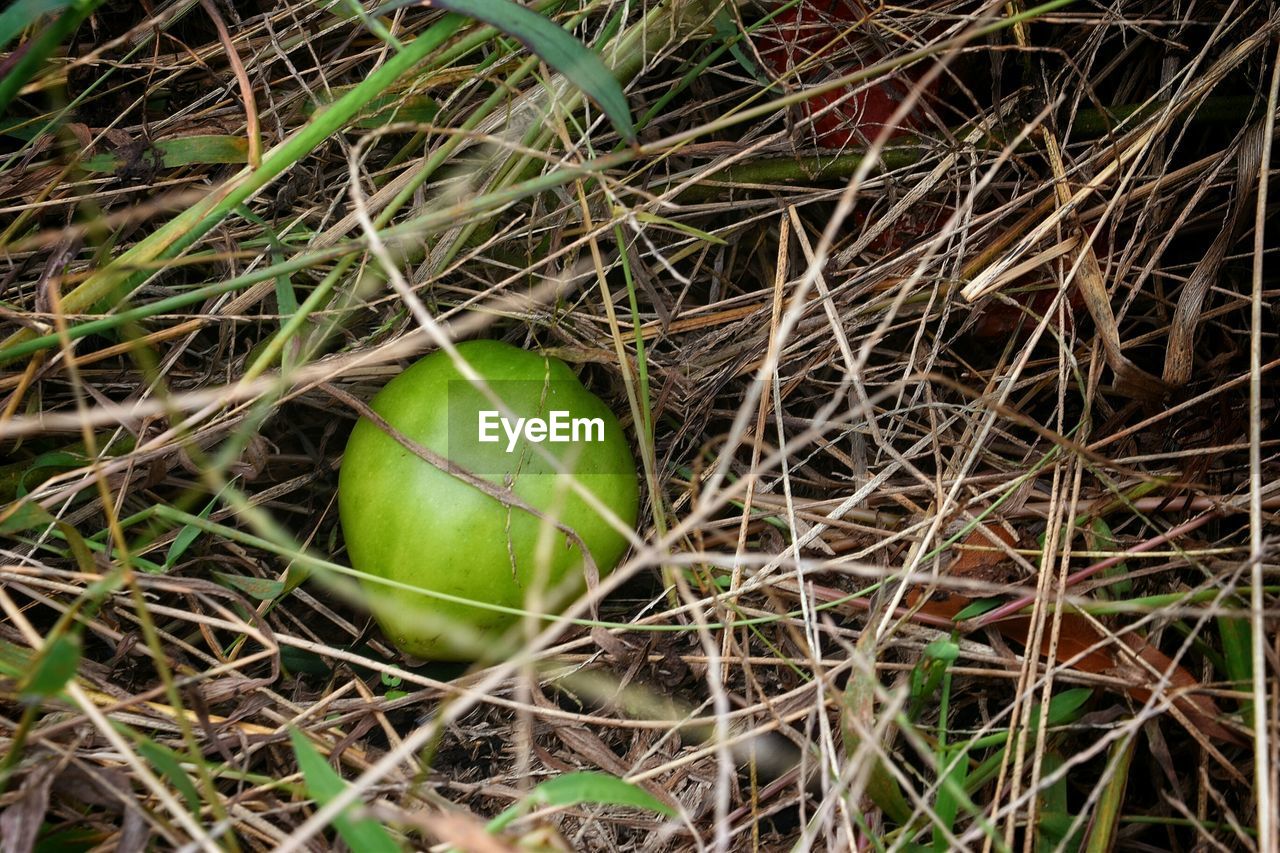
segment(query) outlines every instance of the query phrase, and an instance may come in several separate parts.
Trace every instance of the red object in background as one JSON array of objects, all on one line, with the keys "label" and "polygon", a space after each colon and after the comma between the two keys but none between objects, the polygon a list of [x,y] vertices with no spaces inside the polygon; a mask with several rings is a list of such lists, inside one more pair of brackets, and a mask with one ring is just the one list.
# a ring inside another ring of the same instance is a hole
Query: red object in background
[{"label": "red object in background", "polygon": [[[853,0],[806,0],[779,13],[755,34],[754,42],[759,55],[773,73],[795,87],[807,88],[879,63],[886,58],[883,49],[865,33],[876,24],[867,20],[875,13]],[[830,149],[865,144],[882,133],[923,72],[906,70],[869,85],[863,82],[812,96],[803,104],[803,114],[810,119],[819,145]],[[967,334],[978,340],[1027,335],[1053,302],[1056,292],[1046,281],[1043,289],[1012,295],[1019,307],[992,300],[984,308]],[[905,213],[868,242],[864,249],[869,255],[882,256],[892,254],[934,234],[951,213],[949,206],[921,203]],[[925,116],[922,103],[909,113],[889,132],[890,138],[912,132],[922,126]],[[1071,288],[1069,317],[1084,310],[1083,299],[1077,287]],[[1009,290],[1032,285],[1041,275],[1032,272],[1009,285]],[[861,229],[867,228],[867,212],[855,209],[852,220]],[[923,98],[936,96],[936,83],[924,91]]]},{"label": "red object in background", "polygon": [[[862,251],[869,255],[882,257],[916,244],[922,238],[935,235],[951,215],[953,208],[923,200],[906,209],[894,222],[885,227],[867,242]],[[877,225],[874,221],[870,221],[866,210],[860,207],[851,212],[851,220],[860,235]]]},{"label": "red object in background", "polygon": [[[1046,282],[1045,288],[1031,292],[1011,295],[1019,307],[994,300],[981,309],[981,314],[968,332],[971,337],[982,339],[1006,338],[1012,335],[1022,337],[1028,336],[1051,306],[1058,291]],[[1068,298],[1070,308],[1066,316],[1066,330],[1071,331],[1074,322],[1073,317],[1085,310],[1084,301],[1078,287],[1072,285]],[[1015,288],[1027,282],[1013,282],[1010,287]]]},{"label": "red object in background", "polygon": [[[865,35],[869,12],[850,0],[807,0],[778,14],[756,34],[755,43],[760,56],[773,72],[793,86],[807,88],[882,62],[886,56],[878,45]],[[812,96],[803,105],[804,115],[812,120],[814,133],[821,147],[838,148],[869,142],[880,134],[909,93],[917,78],[909,71],[872,84],[859,83]],[[922,123],[925,114],[918,105],[889,132],[891,137],[910,132]],[[934,93],[934,85],[926,89],[926,96]]]},{"label": "red object in background", "polygon": [[[1003,288],[1021,307],[1017,307],[995,299],[989,301],[968,334],[978,339],[992,339],[1014,335],[1025,338],[1049,309],[1057,292],[1054,282],[1055,278],[1049,275],[1047,267],[1038,272],[1028,273]],[[1074,323],[1073,318],[1088,315],[1085,299],[1079,285],[1073,279],[1067,298],[1069,305],[1065,330],[1072,331]],[[1092,244],[1100,262],[1105,266],[1105,259],[1111,252],[1112,241],[1108,231],[1101,231]],[[1076,256],[1072,253],[1052,264],[1065,263],[1064,270],[1071,267]],[[1032,285],[1039,280],[1041,288],[1031,292],[1015,293],[1011,291]],[[1052,317],[1049,323],[1056,323]]]}]

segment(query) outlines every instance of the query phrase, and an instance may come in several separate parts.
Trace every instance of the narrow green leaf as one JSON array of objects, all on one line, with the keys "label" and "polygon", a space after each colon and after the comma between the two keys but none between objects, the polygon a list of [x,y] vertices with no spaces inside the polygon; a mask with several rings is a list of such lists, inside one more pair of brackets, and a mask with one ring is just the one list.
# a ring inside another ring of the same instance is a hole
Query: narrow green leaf
[{"label": "narrow green leaf", "polygon": [[1217,622],[1223,650],[1223,655],[1228,677],[1239,690],[1252,681],[1253,669],[1251,653],[1252,647],[1252,634],[1249,622],[1244,618],[1219,617]]},{"label": "narrow green leaf", "polygon": [[[159,140],[140,152],[136,163],[143,168],[168,169],[191,165],[224,164],[242,164],[247,162],[248,140],[244,137],[221,135],[195,135]],[[130,165],[129,159],[119,154],[109,153],[83,159],[80,164],[87,172],[115,172]]]},{"label": "narrow green leaf", "polygon": [[58,828],[58,825],[46,821],[42,826],[40,835],[32,849],[34,853],[84,853],[99,848],[104,834],[102,830],[92,826],[76,825],[66,828]]},{"label": "narrow green leaf", "polygon": [[1091,822],[1087,842],[1081,849],[1086,853],[1108,853],[1116,848],[1118,836],[1120,818],[1123,813],[1128,783],[1130,778],[1130,769],[1136,746],[1136,739],[1131,737],[1114,742],[1111,746],[1108,760],[1113,771],[1103,789]]},{"label": "narrow green leaf", "polygon": [[29,647],[0,638],[0,675],[13,679],[19,679],[30,669],[34,651]]},{"label": "narrow green leaf", "polygon": [[33,669],[20,682],[19,693],[24,700],[33,702],[49,698],[60,693],[70,679],[74,676],[81,658],[82,648],[80,637],[76,634],[63,633],[47,641],[41,650]]},{"label": "narrow green leaf", "polygon": [[[314,747],[304,734],[291,727],[289,734],[296,758],[310,796],[322,806],[345,790],[346,784]],[[401,847],[381,824],[369,819],[353,819],[347,809],[334,819],[333,824],[339,835],[349,848],[360,853],[399,853]]]},{"label": "narrow green leaf", "polygon": [[499,831],[511,823],[528,807],[545,806],[569,806],[585,804],[632,806],[670,817],[676,814],[675,810],[636,785],[605,773],[584,771],[567,773],[540,783],[522,800],[489,822],[487,829],[491,832]]},{"label": "narrow green leaf", "polygon": [[39,527],[44,527],[56,523],[56,519],[41,506],[33,501],[26,501],[15,506],[4,516],[0,520],[0,535],[7,535]]},{"label": "narrow green leaf", "polygon": [[960,611],[953,617],[953,621],[958,623],[963,622],[981,615],[994,609],[1002,603],[1002,599],[992,598],[976,599]]},{"label": "narrow green leaf", "polygon": [[[77,324],[69,328],[67,333],[71,340],[78,340],[89,335],[107,332],[127,324],[186,307],[229,292],[246,288],[263,280],[316,264],[317,256],[304,252],[284,263],[262,268],[226,281],[205,286],[180,294],[116,313],[100,319]],[[0,366],[36,351],[58,345],[58,333],[25,339],[14,346],[0,350]]]},{"label": "narrow green leaf", "polygon": [[[1134,587],[1129,577],[1129,568],[1126,562],[1122,561],[1103,571],[1103,577],[1120,578],[1105,587],[1099,587],[1095,592],[1102,597],[1108,597],[1112,594],[1122,596],[1129,594]],[[1118,546],[1111,528],[1103,518],[1099,517],[1094,519],[1088,531],[1087,539],[1092,550],[1101,551],[1116,551]]]},{"label": "narrow green leaf", "polygon": [[[406,97],[396,93],[384,93],[370,99],[352,125],[362,129],[377,129],[394,122],[414,122],[423,123],[432,121],[439,112],[439,104],[434,99],[418,95]],[[310,117],[325,109],[339,97],[354,87],[350,86],[337,86],[331,88],[318,103],[309,102],[302,107],[304,115]]]},{"label": "narrow green leaf", "polygon": [[[431,0],[430,5],[483,22],[515,38],[598,104],[622,137],[630,143],[635,139],[634,126],[625,94],[613,75],[596,54],[559,26],[545,17],[510,0]],[[377,16],[405,6],[420,4],[420,0],[394,0],[376,9]]]},{"label": "narrow green leaf", "polygon": [[[152,274],[149,262],[176,256],[202,238],[236,208],[308,154],[357,113],[370,98],[390,85],[445,43],[460,27],[462,18],[450,14],[434,24],[399,53],[392,56],[352,90],[264,155],[259,169],[239,174],[94,272],[73,290],[64,295],[63,306],[68,313],[82,312],[96,305],[105,308],[114,307]],[[23,343],[36,336],[24,328],[4,340],[7,358]],[[6,103],[4,85],[8,78],[0,78],[0,108]]]},{"label": "narrow green leaf", "polygon": [[[64,11],[52,22],[37,29],[31,39],[21,45],[10,55],[14,58],[0,79],[0,114],[4,111],[31,77],[35,75],[44,62],[93,10],[103,0],[71,0],[63,5]],[[24,13],[20,12],[7,24],[11,26],[22,23]]]},{"label": "narrow green leaf", "polygon": [[[1083,832],[1077,831],[1068,838],[1074,818],[1072,814],[1068,788],[1068,776],[1064,775],[1043,790],[1040,796],[1040,805],[1037,812],[1036,845],[1037,853],[1063,850],[1078,851],[1082,848]],[[1042,762],[1042,779],[1059,771],[1066,760],[1057,750],[1050,749],[1045,752]]]},{"label": "narrow green leaf", "polygon": [[716,35],[727,47],[733,57],[744,70],[763,87],[769,87],[773,85],[771,81],[742,47],[742,35],[734,18],[724,6],[717,10],[713,21]]},{"label": "narrow green leaf", "polygon": [[[1226,676],[1237,690],[1247,690],[1253,678],[1252,643],[1252,629],[1250,623],[1245,618],[1219,617],[1216,622],[1221,642],[1223,661]],[[1246,725],[1253,725],[1254,709],[1252,699],[1240,699],[1239,706]]]},{"label": "narrow green leaf", "polygon": [[706,242],[721,246],[728,245],[727,241],[713,234],[686,224],[675,221],[649,212],[639,210],[631,212],[638,222],[649,223],[669,228]]},{"label": "narrow green leaf", "polygon": [[[199,536],[202,531],[196,524],[187,524],[179,532],[168,549],[163,565],[165,571],[171,569]],[[219,499],[215,496],[204,508],[198,517],[203,520],[207,519]]]},{"label": "narrow green leaf", "polygon": [[938,790],[935,807],[940,823],[933,828],[933,849],[940,852],[949,850],[951,845],[943,831],[943,826],[955,835],[955,823],[962,804],[971,805],[969,798],[963,794],[969,763],[965,748],[954,751],[945,751],[939,755],[940,767],[945,769],[954,762]]},{"label": "narrow green leaf", "polygon": [[202,806],[202,799],[195,785],[182,766],[176,754],[166,747],[144,738],[138,744],[139,751],[182,795],[186,801],[189,810],[194,814],[199,814]]},{"label": "narrow green leaf", "polygon": [[925,646],[923,652],[926,657],[938,661],[948,663],[953,662],[958,659],[960,651],[959,645],[951,639],[940,639],[931,642]]},{"label": "narrow green leaf", "polygon": [[71,5],[74,0],[19,0],[0,13],[0,47],[5,46],[25,28],[35,23],[42,16],[50,12],[62,10]]},{"label": "narrow green leaf", "polygon": [[[1048,712],[1048,726],[1057,726],[1076,719],[1077,713],[1093,695],[1093,689],[1085,687],[1079,687],[1064,691],[1051,697]],[[1034,728],[1038,723],[1038,715],[1039,707],[1032,710],[1031,724]]]},{"label": "narrow green leaf", "polygon": [[332,671],[332,667],[328,665],[321,656],[313,652],[289,646],[281,646],[280,651],[280,658],[282,666],[289,674],[302,674],[320,677],[327,677]]},{"label": "narrow green leaf", "polygon": [[[1002,746],[969,774],[966,787],[971,793],[995,775],[1002,763],[1005,750],[1003,746],[1007,740],[1007,732],[994,732],[965,745],[971,751],[993,746]],[[1064,691],[1051,697],[1048,714],[1048,723],[1050,727],[1062,725],[1078,718],[1083,707],[1093,694],[1092,689],[1082,687]],[[1040,724],[1040,709],[1038,705],[1032,710],[1029,731],[1036,731]]]},{"label": "narrow green leaf", "polygon": [[0,520],[0,535],[9,534],[52,524],[68,544],[79,568],[83,571],[89,572],[94,570],[94,562],[92,552],[84,539],[74,526],[64,521],[57,520],[38,504],[27,501],[18,505]]},{"label": "narrow green leaf", "polygon": [[[876,651],[873,632],[864,632],[858,641],[858,649],[868,660],[868,670],[855,667],[845,687],[840,717],[840,724],[844,755],[850,758],[858,755],[863,743],[859,721],[869,727],[874,717],[878,683],[871,665]],[[878,754],[872,753],[870,769],[865,786],[865,793],[883,813],[899,825],[906,825],[911,819],[913,812],[897,779],[891,774]]]},{"label": "narrow green leaf", "polygon": [[881,759],[876,757],[865,786],[866,794],[883,813],[899,824],[904,825],[909,821],[913,811],[902,791],[897,779],[892,776]]},{"label": "narrow green leaf", "polygon": [[281,581],[255,577],[234,575],[220,572],[213,572],[214,577],[219,581],[249,595],[257,600],[268,601],[274,600],[280,596],[284,589],[284,583]]},{"label": "narrow green leaf", "polygon": [[85,457],[66,451],[59,450],[46,452],[32,459],[18,479],[15,491],[15,497],[25,497],[29,491],[27,482],[31,474],[50,469],[60,469],[75,468],[84,465],[86,461]]}]

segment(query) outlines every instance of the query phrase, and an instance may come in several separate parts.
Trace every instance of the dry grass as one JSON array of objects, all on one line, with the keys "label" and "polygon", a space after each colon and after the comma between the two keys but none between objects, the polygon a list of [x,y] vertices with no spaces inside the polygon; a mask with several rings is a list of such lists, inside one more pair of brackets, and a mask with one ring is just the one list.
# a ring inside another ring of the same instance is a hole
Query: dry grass
[{"label": "dry grass", "polygon": [[[1022,5],[935,2],[869,9],[862,20],[830,23],[831,2],[804,18],[837,34],[804,51],[810,64],[766,87],[779,37],[765,6],[704,0],[540,4],[616,69],[641,130],[635,147],[517,44],[466,25],[337,128],[316,131],[324,109],[442,27],[438,11],[407,7],[366,27],[343,3],[103,2],[6,107],[0,139],[0,492],[4,537],[0,587],[0,849],[328,849],[377,821],[410,849],[657,849],[1277,850],[1280,648],[1277,643],[1277,294],[1268,176],[1277,100],[1276,9],[1262,2],[1071,4],[1018,17]],[[353,408],[441,336],[499,338],[563,357],[624,417],[644,472],[642,521],[631,556],[561,623],[546,622],[517,657],[468,668],[407,662],[380,635],[347,576],[333,490]],[[800,104],[834,76],[858,74],[871,56],[892,79],[905,134],[846,133],[838,151]],[[679,812],[676,819],[617,805],[550,806],[490,834],[483,825],[542,781],[579,768],[630,780]],[[298,729],[347,781],[336,800],[299,767]],[[129,321],[86,325],[130,309]]]}]

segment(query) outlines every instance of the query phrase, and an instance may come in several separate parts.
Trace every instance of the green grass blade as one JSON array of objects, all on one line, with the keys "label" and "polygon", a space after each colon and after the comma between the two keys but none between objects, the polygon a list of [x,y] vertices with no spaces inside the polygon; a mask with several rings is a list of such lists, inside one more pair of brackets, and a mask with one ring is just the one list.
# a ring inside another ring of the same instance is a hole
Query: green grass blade
[{"label": "green grass blade", "polygon": [[604,773],[584,771],[568,773],[540,783],[525,798],[490,821],[486,827],[490,832],[498,832],[519,817],[525,808],[540,806],[570,806],[582,804],[633,806],[669,817],[675,816],[675,810],[635,784]]},{"label": "green grass blade", "polygon": [[[161,299],[99,319],[77,324],[67,329],[68,338],[73,341],[90,335],[103,333],[131,323],[199,303],[213,297],[249,287],[261,281],[276,277],[311,266],[337,254],[338,250],[331,249],[318,252],[303,252],[288,261],[262,268],[226,281],[199,287],[188,292]],[[40,350],[58,346],[60,337],[55,333],[28,338],[0,350],[0,366]]]},{"label": "green grass blade", "polygon": [[954,750],[942,750],[938,756],[940,770],[946,772],[940,784],[936,799],[935,810],[941,823],[933,828],[933,850],[938,851],[946,851],[950,849],[950,842],[947,834],[942,831],[945,826],[953,837],[957,835],[956,824],[962,805],[971,810],[974,805],[964,791],[970,763],[967,752],[962,746]]},{"label": "green grass blade", "polygon": [[260,601],[271,601],[279,598],[285,589],[285,582],[261,577],[235,575],[214,571],[213,577],[224,584],[247,594]]},{"label": "green grass blade", "polygon": [[1114,770],[1098,803],[1087,842],[1083,849],[1089,853],[1108,853],[1115,848],[1121,815],[1130,774],[1130,766],[1134,755],[1136,742],[1134,738],[1125,738],[1111,745],[1110,761]]},{"label": "green grass blade", "polygon": [[[189,524],[181,529],[171,544],[166,554],[163,564],[163,570],[172,569],[190,546],[199,536],[203,531],[198,526]],[[207,519],[218,501],[216,497],[205,506],[198,517],[202,519]]]},{"label": "green grass blade", "polygon": [[[873,675],[855,668],[844,690],[840,720],[843,748],[846,757],[851,758],[858,754],[862,743],[861,727],[856,724],[858,720],[871,721],[874,711],[876,686]],[[888,770],[879,756],[872,753],[872,765],[868,773],[865,789],[866,794],[881,811],[899,825],[906,825],[911,819],[913,811],[896,779]],[[873,647],[869,642],[860,641],[860,647]]]},{"label": "green grass blade", "polygon": [[66,9],[74,0],[19,0],[0,14],[0,47],[4,47],[20,32],[44,14]]},{"label": "green grass blade", "polygon": [[[309,794],[318,804],[323,805],[337,796],[346,788],[346,784],[301,732],[290,728],[290,739]],[[401,847],[381,824],[369,819],[355,819],[345,812],[334,819],[333,826],[350,849],[364,853],[399,853]]]},{"label": "green grass blade", "polygon": [[[0,113],[4,110],[43,63],[67,37],[71,35],[80,24],[102,0],[73,0],[52,24],[38,31],[32,40],[20,46],[11,56],[12,63],[0,77]],[[2,21],[5,26],[23,28],[29,20],[23,11],[19,11],[11,20]],[[13,11],[11,7],[5,14]]]},{"label": "green grass blade", "polygon": [[[622,137],[630,143],[635,139],[634,125],[623,89],[613,75],[596,54],[556,24],[545,17],[510,0],[432,0],[431,5],[481,21],[517,39],[589,97],[600,107]],[[417,5],[420,0],[395,0],[377,9],[377,15],[409,5]]]},{"label": "green grass blade", "polygon": [[147,738],[143,738],[138,741],[138,750],[147,761],[160,772],[183,797],[186,801],[188,808],[193,815],[200,815],[202,799],[194,783],[183,768],[178,754],[172,750]]},{"label": "green grass blade", "polygon": [[[154,143],[142,153],[141,159],[143,166],[161,169],[170,169],[184,166],[218,164],[242,164],[248,161],[248,140],[243,137],[220,135],[194,135],[160,140]],[[127,159],[119,154],[101,154],[81,161],[81,167],[90,172],[114,172],[128,165]]]},{"label": "green grass blade", "polygon": [[[366,104],[451,38],[461,26],[464,19],[451,15],[442,19],[375,70],[361,83],[326,109],[317,113],[309,123],[267,154],[258,169],[242,172],[124,253],[64,296],[63,307],[67,313],[80,313],[96,306],[110,307],[125,298],[152,274],[148,271],[137,272],[157,260],[176,256],[203,237],[241,204],[252,197],[313,150],[364,108]],[[22,330],[4,342],[8,348],[30,338],[30,334]]]},{"label": "green grass blade", "polygon": [[[1226,674],[1236,690],[1248,690],[1253,678],[1252,641],[1252,628],[1247,618],[1219,617],[1216,621],[1221,643]],[[1239,704],[1245,724],[1252,725],[1254,711],[1252,699],[1242,699]]]},{"label": "green grass blade", "polygon": [[40,652],[34,666],[20,682],[19,692],[25,701],[39,701],[57,695],[75,674],[81,658],[82,648],[80,637],[76,634],[61,633],[46,642]]}]

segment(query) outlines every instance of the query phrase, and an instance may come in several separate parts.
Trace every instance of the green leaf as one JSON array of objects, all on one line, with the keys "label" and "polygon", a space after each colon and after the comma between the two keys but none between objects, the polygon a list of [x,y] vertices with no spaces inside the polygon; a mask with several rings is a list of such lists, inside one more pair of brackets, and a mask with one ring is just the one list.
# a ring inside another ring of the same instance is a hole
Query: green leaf
[{"label": "green leaf", "polygon": [[1127,790],[1131,777],[1131,768],[1137,742],[1137,738],[1124,738],[1111,744],[1108,757],[1109,770],[1113,771],[1106,775],[1107,782],[1103,788],[1088,829],[1087,843],[1074,847],[1084,853],[1109,853],[1117,847],[1121,819],[1124,811]]},{"label": "green leaf", "polygon": [[918,719],[925,704],[931,701],[942,685],[950,663],[958,658],[960,649],[957,643],[949,639],[939,639],[928,644],[911,672],[908,717],[913,720]]},{"label": "green leaf", "polygon": [[[93,307],[113,308],[155,273],[150,262],[175,257],[197,242],[237,208],[327,140],[375,94],[381,92],[448,41],[459,29],[462,18],[449,14],[430,26],[401,52],[389,57],[345,96],[265,153],[260,168],[235,176],[110,261],[95,270],[73,290],[63,296],[63,309],[68,313],[81,313]],[[36,335],[26,328],[6,338],[4,358],[12,357],[18,345],[32,340]],[[0,107],[5,104],[7,76],[0,79]]]},{"label": "green leaf", "polygon": [[933,660],[949,663],[958,659],[960,651],[959,645],[951,639],[939,639],[927,644],[923,651],[925,656]]},{"label": "green leaf", "polygon": [[[194,524],[187,524],[179,532],[168,549],[162,568],[166,571],[172,568],[201,533],[201,528]],[[215,496],[205,507],[198,516],[202,520],[207,519],[219,499]]]},{"label": "green leaf", "polygon": [[1250,624],[1245,618],[1219,617],[1217,623],[1222,645],[1224,663],[1227,676],[1237,689],[1245,689],[1252,680],[1253,675],[1252,654],[1252,633]]},{"label": "green leaf", "polygon": [[[439,111],[439,104],[434,99],[418,95],[406,97],[392,92],[377,95],[367,101],[359,117],[353,122],[354,126],[363,129],[377,129],[389,124],[398,122],[415,123],[427,123],[433,121]],[[355,86],[336,86],[319,95],[320,101],[306,103],[302,108],[303,114],[309,118],[325,108]]]},{"label": "green leaf", "polygon": [[0,535],[9,534],[52,524],[67,542],[79,568],[83,571],[90,572],[95,568],[91,550],[79,532],[69,523],[57,520],[38,504],[28,501],[11,509],[7,515],[0,519]]},{"label": "green leaf", "polygon": [[[136,162],[144,168],[168,169],[191,165],[218,164],[243,164],[247,162],[248,140],[244,137],[221,135],[195,135],[160,140],[143,149]],[[110,153],[87,158],[81,161],[81,167],[90,172],[115,172],[130,165],[129,160],[120,154]]]},{"label": "green leaf", "polygon": [[[1252,645],[1252,629],[1250,623],[1245,618],[1219,617],[1216,622],[1221,642],[1223,665],[1227,677],[1233,684],[1237,690],[1247,690],[1253,678]],[[1248,726],[1254,726],[1254,704],[1251,698],[1243,698],[1238,701],[1243,721]]]},{"label": "green leaf", "polygon": [[192,780],[183,768],[176,754],[166,747],[144,738],[138,742],[139,751],[183,796],[187,803],[188,809],[194,814],[199,814],[202,807],[202,799]]},{"label": "green leaf", "polygon": [[279,653],[282,666],[289,674],[300,674],[321,677],[325,677],[331,674],[332,668],[321,656],[308,650],[300,649],[290,646],[282,646]]},{"label": "green leaf", "polygon": [[0,535],[7,535],[39,527],[45,527],[57,522],[50,513],[37,503],[30,501],[26,501],[13,507],[6,516],[0,519]]},{"label": "green leaf", "polygon": [[969,766],[969,761],[965,748],[952,751],[943,751],[939,756],[940,768],[944,769],[954,762],[938,790],[935,808],[940,824],[933,827],[933,847],[935,851],[945,851],[950,849],[950,843],[941,828],[945,826],[954,836],[956,820],[962,805],[971,805],[969,798],[963,792]]},{"label": "green leaf", "polygon": [[[1066,690],[1049,698],[1048,722],[1050,726],[1057,726],[1074,720],[1077,713],[1093,695],[1093,689],[1085,687]],[[1032,708],[1031,724],[1033,728],[1038,724],[1039,708]]]},{"label": "green leaf", "polygon": [[[966,786],[970,793],[994,776],[1004,760],[1004,745],[1007,740],[1007,732],[992,732],[965,745],[971,751],[994,746],[1001,747],[969,773]],[[1049,727],[1059,726],[1077,719],[1080,711],[1093,694],[1093,689],[1081,687],[1064,691],[1051,697],[1048,714]],[[1030,720],[1030,731],[1038,730],[1040,723],[1040,706],[1032,708]]]},{"label": "green leaf", "polygon": [[[1042,790],[1036,830],[1036,853],[1063,850],[1078,851],[1082,849],[1083,827],[1069,837],[1074,819],[1069,798],[1068,775],[1062,775],[1053,783]],[[1050,749],[1045,752],[1042,762],[1042,779],[1059,772],[1066,760],[1058,750]]]},{"label": "green leaf", "polygon": [[[4,113],[9,104],[31,77],[35,75],[48,57],[54,53],[64,39],[70,36],[80,24],[103,0],[70,0],[63,4],[64,11],[52,22],[35,29],[32,38],[20,46],[10,54],[10,62],[4,74],[0,75],[0,114]],[[4,25],[13,33],[15,25],[20,31],[29,22],[24,11],[20,9],[13,18],[6,19]]]},{"label": "green leaf", "polygon": [[272,601],[279,597],[284,589],[284,582],[251,576],[240,576],[214,571],[213,576],[219,581],[261,601]]},{"label": "green leaf", "polygon": [[82,645],[79,635],[63,633],[47,641],[41,650],[33,668],[20,682],[19,694],[26,701],[34,702],[58,695],[75,674],[82,654]]},{"label": "green leaf", "polygon": [[31,474],[48,469],[58,469],[75,468],[84,465],[86,461],[85,457],[66,451],[52,451],[42,454],[31,460],[19,478],[15,491],[15,496],[20,498],[28,495],[27,481]]},{"label": "green leaf", "polygon": [[14,4],[0,13],[0,47],[6,45],[22,30],[35,23],[42,16],[50,12],[62,10],[71,5],[74,0],[18,0]]},{"label": "green leaf", "polygon": [[672,229],[705,242],[723,246],[729,244],[726,240],[703,230],[645,211],[636,210],[631,213],[638,222],[648,223]]},{"label": "green leaf", "polygon": [[717,38],[727,45],[732,56],[747,73],[761,85],[767,88],[773,86],[772,82],[764,72],[757,66],[753,60],[742,47],[742,35],[734,18],[724,6],[717,10],[713,21]]},{"label": "green leaf", "polygon": [[960,611],[953,617],[953,621],[958,622],[963,622],[981,615],[994,609],[1003,601],[997,598],[986,598],[984,599],[978,599],[972,602]]},{"label": "green leaf", "polygon": [[676,814],[675,810],[636,785],[605,773],[583,771],[567,773],[540,783],[523,800],[509,808],[488,823],[486,828],[491,832],[498,832],[516,819],[525,808],[540,806],[569,806],[585,804],[632,806],[670,817]]},{"label": "green leaf", "polygon": [[[861,735],[862,726],[856,725],[860,719],[870,725],[874,715],[878,683],[870,667],[866,672],[856,666],[849,678],[844,691],[840,720],[843,749],[846,759],[858,755],[864,740]],[[906,825],[912,818],[912,810],[897,779],[889,772],[883,760],[873,752],[870,758],[871,765],[865,788],[866,794],[881,811],[899,825]],[[875,653],[874,632],[864,632],[858,643],[859,651],[873,662]]]},{"label": "green leaf", "polygon": [[21,678],[25,673],[29,672],[34,652],[31,648],[15,643],[0,638],[0,675],[13,679]]},{"label": "green leaf", "polygon": [[[289,734],[298,765],[303,774],[306,787],[311,797],[322,806],[343,792],[347,785],[314,747],[304,734],[291,727]],[[381,824],[369,819],[356,819],[351,817],[347,808],[334,819],[333,824],[339,835],[349,848],[360,853],[399,853],[401,847]]]},{"label": "green leaf", "polygon": [[92,850],[99,847],[105,836],[104,831],[93,827],[78,825],[67,828],[55,828],[55,824],[44,822],[42,826],[40,835],[32,849],[34,853],[79,853]]},{"label": "green leaf", "polygon": [[[562,28],[545,17],[510,0],[430,0],[432,6],[483,22],[515,38],[598,104],[622,137],[629,142],[635,141],[634,126],[626,98],[620,85],[598,56]],[[422,0],[393,0],[377,9],[374,14],[381,15],[405,6],[416,5]]]}]

